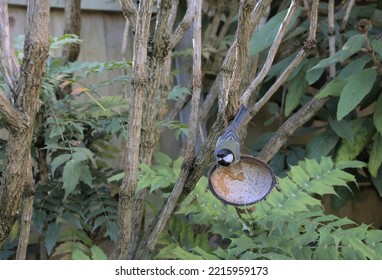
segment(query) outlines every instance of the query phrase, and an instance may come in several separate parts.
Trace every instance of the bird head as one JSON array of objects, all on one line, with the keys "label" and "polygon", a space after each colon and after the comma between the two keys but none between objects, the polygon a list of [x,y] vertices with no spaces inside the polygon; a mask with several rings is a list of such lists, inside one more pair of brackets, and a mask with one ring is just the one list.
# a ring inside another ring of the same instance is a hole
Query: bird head
[{"label": "bird head", "polygon": [[220,149],[216,154],[217,161],[219,165],[226,166],[228,166],[235,162],[235,157],[232,151],[228,149]]}]

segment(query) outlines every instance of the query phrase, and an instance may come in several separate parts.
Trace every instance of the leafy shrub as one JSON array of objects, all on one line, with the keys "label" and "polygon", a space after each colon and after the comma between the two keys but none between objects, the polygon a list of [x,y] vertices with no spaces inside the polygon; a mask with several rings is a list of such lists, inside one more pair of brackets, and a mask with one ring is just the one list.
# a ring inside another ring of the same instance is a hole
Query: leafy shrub
[{"label": "leafy shrub", "polygon": [[250,208],[236,208],[219,202],[206,188],[206,178],[202,179],[195,190],[182,204],[161,239],[162,247],[156,257],[161,258],[186,259],[382,259],[382,232],[364,224],[358,225],[347,218],[340,218],[334,215],[325,213],[320,197],[324,195],[336,195],[335,186],[347,188],[347,182],[355,182],[355,176],[343,170],[349,168],[358,168],[364,166],[363,162],[355,161],[342,161],[335,164],[329,157],[322,157],[319,162],[314,159],[307,159],[292,167],[285,178],[278,178],[278,186],[264,200]]}]

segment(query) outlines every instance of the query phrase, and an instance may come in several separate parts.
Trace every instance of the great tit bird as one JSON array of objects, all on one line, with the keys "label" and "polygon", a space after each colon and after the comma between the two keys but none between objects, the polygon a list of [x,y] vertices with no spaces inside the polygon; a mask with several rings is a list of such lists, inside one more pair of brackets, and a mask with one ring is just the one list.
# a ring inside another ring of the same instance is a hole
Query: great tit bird
[{"label": "great tit bird", "polygon": [[240,144],[237,132],[248,111],[248,107],[241,106],[237,114],[232,122],[225,130],[221,136],[218,140],[214,152],[214,154],[217,160],[218,165],[227,166],[237,163],[240,159]]}]

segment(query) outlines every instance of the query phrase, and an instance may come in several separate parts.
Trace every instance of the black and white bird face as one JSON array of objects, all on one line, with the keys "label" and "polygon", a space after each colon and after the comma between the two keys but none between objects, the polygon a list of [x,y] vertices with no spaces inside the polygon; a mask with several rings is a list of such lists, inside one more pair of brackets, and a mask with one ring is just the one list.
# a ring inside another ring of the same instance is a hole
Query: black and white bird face
[{"label": "black and white bird face", "polygon": [[224,166],[228,166],[232,164],[234,162],[235,158],[233,152],[228,149],[221,149],[223,150],[219,150],[216,155],[218,164]]}]

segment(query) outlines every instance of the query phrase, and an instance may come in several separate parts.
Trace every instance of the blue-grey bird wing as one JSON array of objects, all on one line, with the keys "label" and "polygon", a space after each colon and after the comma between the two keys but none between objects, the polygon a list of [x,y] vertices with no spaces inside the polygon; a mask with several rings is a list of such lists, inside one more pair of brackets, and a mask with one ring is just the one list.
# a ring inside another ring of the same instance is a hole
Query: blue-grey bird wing
[{"label": "blue-grey bird wing", "polygon": [[230,125],[226,128],[221,136],[218,140],[218,144],[221,140],[228,139],[232,139],[236,141],[237,142],[239,142],[237,131],[248,112],[248,108],[244,106],[240,106],[240,108],[234,119]]},{"label": "blue-grey bird wing", "polygon": [[237,133],[237,127],[231,123],[224,131],[220,138],[219,137],[218,143],[223,140],[227,140],[231,139],[237,142],[239,142],[238,136]]},{"label": "blue-grey bird wing", "polygon": [[242,105],[241,105],[238,112],[235,117],[231,124],[235,126],[237,130],[239,128],[242,122],[246,116],[248,112],[248,108]]}]

